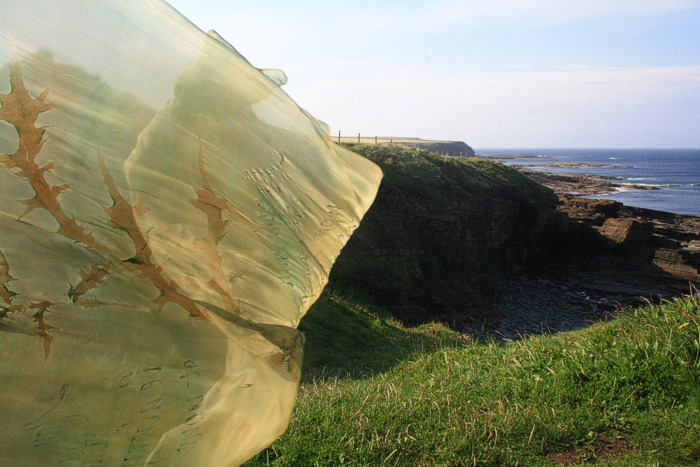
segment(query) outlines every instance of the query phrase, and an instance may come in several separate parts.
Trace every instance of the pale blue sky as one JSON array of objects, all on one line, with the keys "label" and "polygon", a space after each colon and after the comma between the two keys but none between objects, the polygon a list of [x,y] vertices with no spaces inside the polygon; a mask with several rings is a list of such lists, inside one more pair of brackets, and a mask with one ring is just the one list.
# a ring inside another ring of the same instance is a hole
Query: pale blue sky
[{"label": "pale blue sky", "polygon": [[331,134],[397,136],[463,140],[474,147],[700,147],[700,0],[465,0],[341,1],[289,0],[173,0],[169,3],[203,30],[215,29],[257,68],[281,68],[290,78],[285,90],[304,108],[331,127]]}]

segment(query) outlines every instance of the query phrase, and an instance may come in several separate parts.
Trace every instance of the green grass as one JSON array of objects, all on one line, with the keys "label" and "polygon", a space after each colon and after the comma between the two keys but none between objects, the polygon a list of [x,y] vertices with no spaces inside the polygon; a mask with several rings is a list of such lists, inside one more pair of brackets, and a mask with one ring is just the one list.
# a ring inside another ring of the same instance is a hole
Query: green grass
[{"label": "green grass", "polygon": [[531,203],[544,188],[516,170],[499,163],[482,158],[452,157],[438,155],[422,149],[361,144],[344,144],[342,145],[368,159],[380,166],[385,175],[383,183],[390,185],[389,190],[396,194],[395,199],[444,202],[446,196],[468,195],[472,193],[481,193],[485,190],[496,190],[499,194],[510,198],[519,203]]},{"label": "green grass", "polygon": [[[503,344],[470,340],[436,323],[408,330],[358,299],[326,292],[299,327],[307,334],[305,376],[287,433],[245,466],[322,466],[333,465],[372,466],[556,466],[551,459],[565,459],[615,466],[700,466],[700,304],[697,298],[686,298],[623,313],[618,319],[573,332]],[[607,450],[615,451],[616,456],[605,456]]]},{"label": "green grass", "polygon": [[347,378],[362,379],[387,371],[413,355],[438,348],[460,346],[464,340],[460,335],[439,324],[429,324],[407,329],[391,318],[389,314],[374,306],[360,304],[361,300],[348,298],[348,291],[343,294],[332,291],[325,291],[303,320],[299,329],[307,335],[302,382],[309,383],[322,378]]}]

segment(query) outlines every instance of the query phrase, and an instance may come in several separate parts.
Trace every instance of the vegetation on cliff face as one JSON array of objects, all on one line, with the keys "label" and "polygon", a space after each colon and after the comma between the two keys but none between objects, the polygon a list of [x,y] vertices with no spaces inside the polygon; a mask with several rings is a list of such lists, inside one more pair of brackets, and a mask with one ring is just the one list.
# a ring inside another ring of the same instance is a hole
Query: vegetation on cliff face
[{"label": "vegetation on cliff face", "polygon": [[246,465],[303,466],[547,466],[592,463],[615,466],[700,466],[700,332],[700,300],[688,297],[624,313],[618,319],[599,323],[585,330],[503,344],[471,340],[434,323],[410,329],[385,318],[382,311],[334,292],[326,292],[302,323],[307,339],[305,377],[287,434]]},{"label": "vegetation on cliff face", "polygon": [[392,146],[348,144],[347,147],[378,164],[384,172],[384,179],[374,204],[338,259],[331,273],[331,283],[334,287],[366,296],[406,323],[424,323],[439,318],[447,319],[450,313],[483,302],[494,294],[501,279],[517,268],[523,267],[538,256],[537,238],[556,201],[552,191],[532,181],[518,172],[501,164],[483,159],[439,156],[424,150]]}]

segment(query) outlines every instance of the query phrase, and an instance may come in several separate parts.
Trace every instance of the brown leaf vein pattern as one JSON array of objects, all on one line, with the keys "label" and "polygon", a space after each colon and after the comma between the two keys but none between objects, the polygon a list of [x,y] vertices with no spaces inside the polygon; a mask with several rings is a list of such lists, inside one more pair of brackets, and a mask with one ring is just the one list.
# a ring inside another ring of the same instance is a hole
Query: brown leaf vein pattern
[{"label": "brown leaf vein pattern", "polygon": [[134,215],[134,208],[123,197],[117,188],[102,156],[98,152],[98,162],[106,185],[113,202],[112,206],[102,208],[110,217],[110,224],[126,233],[134,243],[135,253],[133,257],[123,261],[124,266],[129,270],[137,273],[139,277],[147,280],[159,290],[160,294],[154,301],[157,305],[159,312],[168,303],[172,302],[179,305],[189,312],[190,316],[201,319],[208,319],[208,315],[203,312],[196,304],[179,292],[175,281],[167,281],[163,276],[162,266],[155,265],[152,260],[152,250],[138,225]]},{"label": "brown leaf vein pattern", "polygon": [[18,149],[15,153],[0,158],[0,167],[6,168],[15,175],[28,181],[35,194],[33,198],[22,202],[27,206],[20,218],[40,207],[49,212],[59,224],[59,234],[91,247],[99,248],[93,236],[77,223],[75,219],[65,213],[58,200],[59,195],[69,187],[68,185],[51,186],[45,178],[46,173],[50,173],[54,162],[39,167],[36,158],[43,148],[46,126],[35,126],[40,114],[53,108],[53,105],[44,102],[49,93],[48,89],[43,90],[36,99],[32,98],[24,85],[19,64],[15,62],[10,65],[10,76],[11,92],[7,94],[0,94],[0,118],[14,126],[19,137]]},{"label": "brown leaf vein pattern", "polygon": [[89,272],[80,271],[81,282],[74,286],[71,286],[68,295],[73,304],[79,302],[86,293],[93,289],[98,288],[98,282],[102,280],[109,272],[111,264],[106,264],[105,266],[93,265]]},{"label": "brown leaf vein pattern", "polygon": [[227,221],[223,217],[224,211],[236,209],[223,197],[219,197],[209,183],[204,166],[204,153],[201,143],[198,155],[198,160],[201,189],[193,185],[197,198],[189,201],[192,204],[206,215],[208,224],[207,234],[201,243],[201,248],[209,265],[212,277],[207,285],[220,296],[227,310],[233,312],[237,311],[238,307],[233,301],[228,286],[222,263],[223,257],[219,252],[218,246],[225,234]]},{"label": "brown leaf vein pattern", "polygon": [[[44,89],[37,98],[32,98],[24,84],[19,63],[15,61],[9,65],[11,90],[9,94],[0,94],[0,119],[12,124],[19,136],[18,149],[14,154],[0,155],[0,166],[12,174],[27,181],[34,192],[34,198],[21,201],[27,206],[20,218],[39,208],[46,210],[59,224],[57,234],[111,255],[108,248],[98,243],[94,236],[64,211],[59,201],[59,196],[70,187],[66,184],[52,186],[46,179],[46,174],[50,174],[55,162],[40,166],[36,160],[44,145],[47,126],[36,126],[39,115],[54,108],[52,104],[45,102],[50,90]],[[130,205],[118,190],[101,154],[98,151],[98,163],[112,201],[112,206],[103,206],[103,210],[110,216],[109,224],[126,233],[133,243],[135,251],[134,256],[123,261],[112,258],[104,265],[93,264],[88,271],[80,271],[81,282],[70,287],[66,294],[72,303],[87,308],[109,305],[132,307],[126,304],[106,302],[94,299],[84,299],[88,292],[99,287],[99,283],[109,274],[114,264],[150,282],[160,293],[154,300],[159,311],[168,303],[175,303],[187,310],[191,317],[208,320],[211,315],[179,292],[176,281],[168,281],[163,275],[162,267],[153,263],[152,251],[138,225],[133,212],[140,207]],[[10,266],[5,255],[0,250],[0,319],[6,318],[9,313],[30,312],[31,319],[37,326],[35,334],[40,336],[44,342],[45,358],[49,357],[53,336],[49,333],[54,328],[45,322],[45,315],[54,303],[46,302],[31,303],[27,305],[14,305],[11,300],[17,295],[8,288],[8,284],[16,279],[10,275]],[[217,198],[207,183],[200,198],[208,218],[213,222],[207,242],[215,246],[223,235],[225,224],[219,213],[218,217],[212,209],[217,210],[222,200]],[[212,287],[224,290],[219,281],[224,273],[217,271],[216,280],[212,279]],[[226,307],[233,306],[229,295]],[[209,201],[215,202],[215,207],[209,208]]]}]

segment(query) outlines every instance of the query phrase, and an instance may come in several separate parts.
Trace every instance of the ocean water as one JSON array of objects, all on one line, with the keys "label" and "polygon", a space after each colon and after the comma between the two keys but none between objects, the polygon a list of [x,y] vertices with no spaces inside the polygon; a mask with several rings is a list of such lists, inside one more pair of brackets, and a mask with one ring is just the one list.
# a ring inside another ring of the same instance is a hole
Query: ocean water
[{"label": "ocean water", "polygon": [[[476,154],[483,157],[506,156],[535,156],[530,158],[503,160],[506,165],[526,166],[530,169],[556,173],[583,173],[622,178],[615,183],[654,186],[658,190],[638,190],[622,188],[615,193],[597,197],[618,200],[626,205],[670,212],[700,216],[700,149],[475,149]],[[600,164],[608,167],[543,167],[551,163]]]}]

